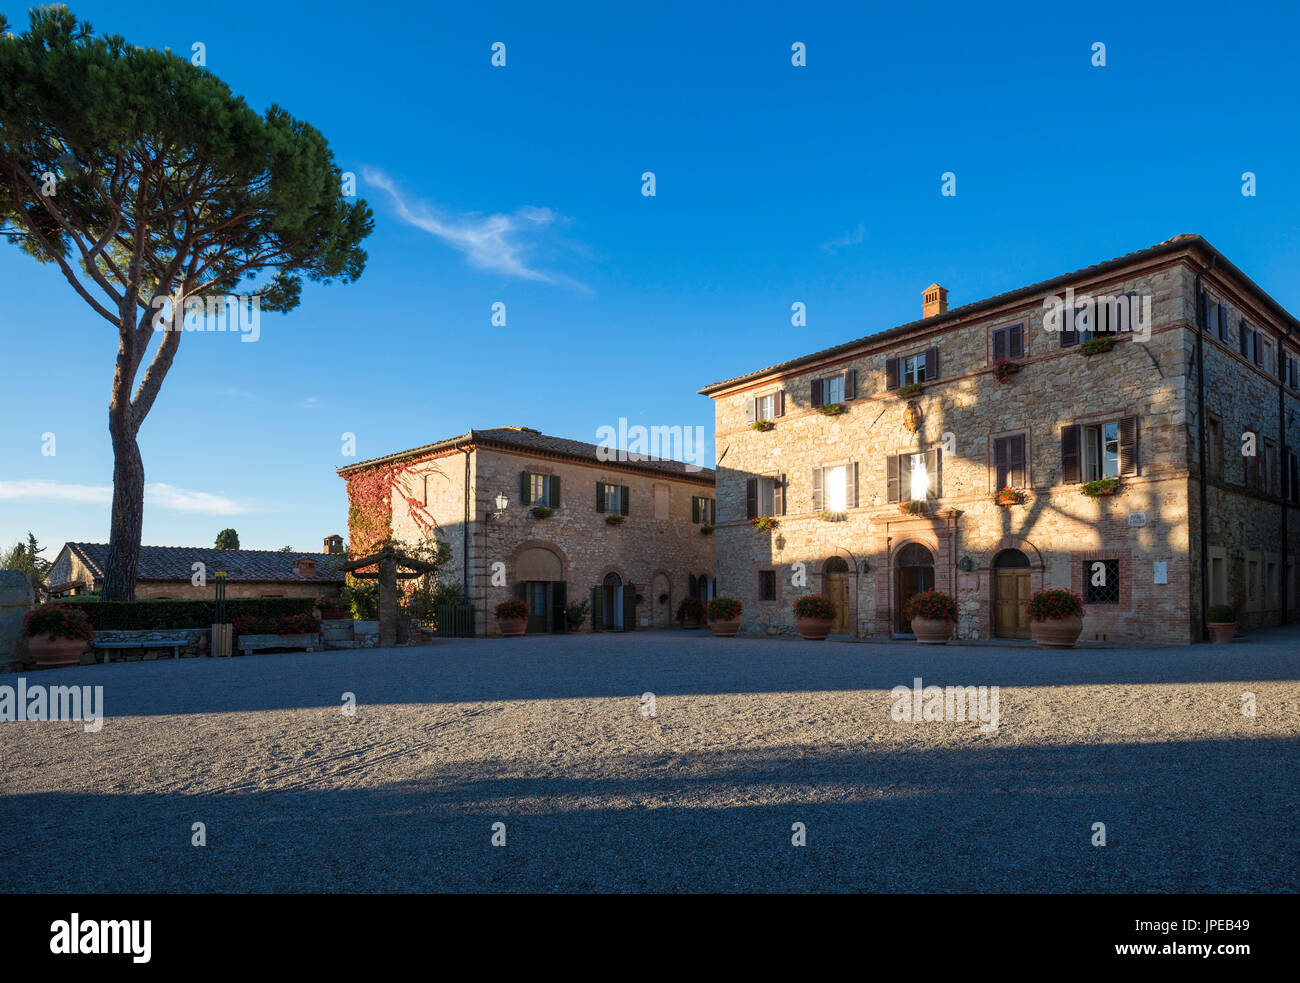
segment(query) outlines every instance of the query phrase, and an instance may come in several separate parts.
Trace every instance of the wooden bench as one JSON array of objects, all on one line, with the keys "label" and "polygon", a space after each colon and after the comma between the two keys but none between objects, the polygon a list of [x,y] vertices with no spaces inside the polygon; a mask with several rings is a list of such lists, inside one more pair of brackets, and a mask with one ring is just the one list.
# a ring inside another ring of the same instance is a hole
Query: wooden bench
[{"label": "wooden bench", "polygon": [[185,639],[164,639],[145,642],[135,641],[100,641],[96,640],[91,642],[92,648],[104,651],[104,664],[111,662],[111,650],[171,648],[173,658],[179,658],[180,649],[189,645],[189,641]]}]

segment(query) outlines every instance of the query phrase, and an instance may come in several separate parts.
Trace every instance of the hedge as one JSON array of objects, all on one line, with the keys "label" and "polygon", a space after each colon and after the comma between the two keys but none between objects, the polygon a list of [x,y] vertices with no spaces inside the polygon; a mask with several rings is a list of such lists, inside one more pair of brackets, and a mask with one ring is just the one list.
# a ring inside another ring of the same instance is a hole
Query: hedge
[{"label": "hedge", "polygon": [[[76,603],[87,614],[95,630],[144,630],[206,628],[212,626],[215,615],[215,602],[211,600],[145,600],[114,602],[69,598],[55,603]],[[226,618],[229,623],[238,618],[281,617],[300,614],[311,615],[316,600],[310,597],[276,597],[267,598],[227,599],[226,604]]]}]

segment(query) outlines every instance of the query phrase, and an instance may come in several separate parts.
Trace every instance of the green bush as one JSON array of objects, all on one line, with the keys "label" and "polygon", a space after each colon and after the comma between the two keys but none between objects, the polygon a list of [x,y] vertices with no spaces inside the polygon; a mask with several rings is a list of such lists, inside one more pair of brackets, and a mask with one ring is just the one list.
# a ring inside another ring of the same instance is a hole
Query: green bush
[{"label": "green bush", "polygon": [[1236,622],[1235,611],[1230,605],[1220,604],[1209,606],[1206,613],[1206,623],[1213,623],[1228,624]]},{"label": "green bush", "polygon": [[[77,609],[85,612],[95,630],[160,630],[210,627],[214,623],[216,603],[212,600],[145,600],[121,602],[109,602],[79,598],[71,598],[66,601],[54,602],[61,605],[76,602]],[[238,618],[279,617],[298,614],[312,615],[315,599],[310,597],[294,598],[264,598],[232,599],[226,601],[226,617],[231,622]]]}]

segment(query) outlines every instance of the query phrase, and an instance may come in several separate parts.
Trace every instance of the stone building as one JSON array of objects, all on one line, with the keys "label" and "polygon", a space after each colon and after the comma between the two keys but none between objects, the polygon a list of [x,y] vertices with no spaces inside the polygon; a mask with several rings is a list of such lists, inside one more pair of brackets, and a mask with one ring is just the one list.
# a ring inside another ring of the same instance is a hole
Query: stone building
[{"label": "stone building", "polygon": [[[837,631],[854,636],[908,635],[901,605],[915,591],[937,588],[953,595],[960,608],[959,638],[1027,637],[1026,598],[1039,588],[1066,587],[1085,596],[1084,640],[1200,641],[1205,606],[1228,602],[1245,629],[1297,620],[1295,558],[1300,549],[1300,427],[1300,323],[1200,236],[1184,235],[1107,262],[951,310],[938,284],[924,291],[922,319],[703,388],[716,403],[718,591],[745,602],[744,631],[792,632],[792,601],[801,594],[824,592],[840,607]],[[773,516],[776,528],[760,532],[750,520]],[[1019,502],[1003,506],[994,497],[1004,488]]]},{"label": "stone building", "polygon": [[[344,561],[342,537],[335,535],[325,538],[323,553],[306,553],[202,547],[173,547],[141,546],[135,599],[209,599],[215,597],[215,572],[227,573],[227,598],[294,597],[320,597],[337,595],[345,580],[340,568]],[[69,543],[63,545],[47,576],[50,596],[71,596],[100,590],[108,554],[108,543]],[[196,573],[202,572],[201,584],[194,583]],[[195,564],[202,564],[202,571],[196,571]]]},{"label": "stone building", "polygon": [[466,597],[475,609],[475,634],[498,634],[494,606],[513,596],[530,604],[530,633],[564,632],[567,609],[586,600],[591,608],[579,630],[626,630],[671,627],[677,604],[687,596],[712,597],[714,574],[713,525],[714,471],[667,460],[603,459],[612,455],[593,444],[549,436],[522,426],[481,430],[338,469],[349,488],[351,550],[364,552],[368,540],[387,534],[404,543],[435,539],[451,547],[451,563],[445,575],[461,582]]}]

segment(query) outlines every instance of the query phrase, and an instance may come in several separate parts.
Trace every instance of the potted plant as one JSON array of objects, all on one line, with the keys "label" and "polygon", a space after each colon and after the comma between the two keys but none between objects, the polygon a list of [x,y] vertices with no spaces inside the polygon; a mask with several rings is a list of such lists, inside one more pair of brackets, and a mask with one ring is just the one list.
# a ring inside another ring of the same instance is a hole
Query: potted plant
[{"label": "potted plant", "polygon": [[841,403],[828,403],[817,407],[817,411],[822,414],[828,416],[834,416],[839,415],[844,412],[845,406]]},{"label": "potted plant", "polygon": [[1120,489],[1120,480],[1116,477],[1106,477],[1083,483],[1080,487],[1080,493],[1091,498],[1101,498],[1115,495]]},{"label": "potted plant", "polygon": [[918,382],[913,382],[899,387],[897,391],[901,397],[909,397],[921,393],[924,387],[922,383]]},{"label": "potted plant", "polygon": [[994,496],[994,503],[1001,507],[1008,507],[1020,504],[1024,501],[1024,495],[1021,490],[1007,487],[998,491]]},{"label": "potted plant", "polygon": [[751,428],[756,431],[761,432],[767,432],[773,430],[775,425],[772,421],[765,420],[754,421]]},{"label": "potted plant", "polygon": [[676,615],[676,620],[685,628],[698,628],[704,623],[705,611],[703,603],[697,597],[686,597],[680,602]]},{"label": "potted plant", "polygon": [[1108,352],[1113,349],[1118,340],[1113,336],[1099,336],[1082,342],[1079,346],[1080,353],[1086,356],[1091,356],[1102,353]]},{"label": "potted plant", "polygon": [[828,635],[836,613],[835,605],[825,596],[813,594],[795,600],[794,609],[797,630],[804,640],[824,640]]},{"label": "potted plant", "polygon": [[585,599],[565,608],[564,616],[568,633],[580,632],[587,621],[591,603]]},{"label": "potted plant", "polygon": [[1080,595],[1064,588],[1036,591],[1028,601],[1027,608],[1031,621],[1031,635],[1040,647],[1054,649],[1072,649],[1081,633],[1084,605]]},{"label": "potted plant", "polygon": [[618,513],[614,513],[606,516],[606,523],[613,526],[617,526],[624,523],[626,517]]},{"label": "potted plant", "polygon": [[510,599],[496,605],[495,612],[501,635],[505,637],[519,637],[525,634],[529,612],[529,608],[526,602],[521,599]]},{"label": "potted plant", "polygon": [[36,607],[25,613],[22,632],[28,640],[29,651],[38,668],[69,666],[79,664],[87,643],[94,635],[94,630],[86,613],[79,605],[48,603]]},{"label": "potted plant", "polygon": [[1215,643],[1230,643],[1238,626],[1234,610],[1230,605],[1222,604],[1216,604],[1209,607],[1206,613],[1206,624]]},{"label": "potted plant", "polygon": [[916,515],[924,515],[927,510],[927,502],[920,500],[907,500],[899,503],[899,510],[901,514]]},{"label": "potted plant", "polygon": [[549,506],[537,505],[530,510],[533,517],[540,520],[548,519],[554,515],[555,510]]},{"label": "potted plant", "polygon": [[956,601],[949,595],[937,590],[930,590],[912,595],[904,605],[903,614],[909,621],[918,644],[946,644],[951,637],[958,617]]},{"label": "potted plant", "polygon": [[751,520],[751,526],[756,530],[763,532],[769,532],[776,528],[778,523],[776,519],[770,516],[763,516]]},{"label": "potted plant", "polygon": [[709,626],[716,637],[733,637],[737,635],[740,625],[740,617],[743,611],[743,605],[738,600],[724,597],[715,597],[709,602],[708,611]]},{"label": "potted plant", "polygon": [[1011,360],[1000,360],[995,363],[994,370],[995,380],[1002,385],[1010,382],[1013,375],[1018,373],[1021,367],[1019,363]]}]

